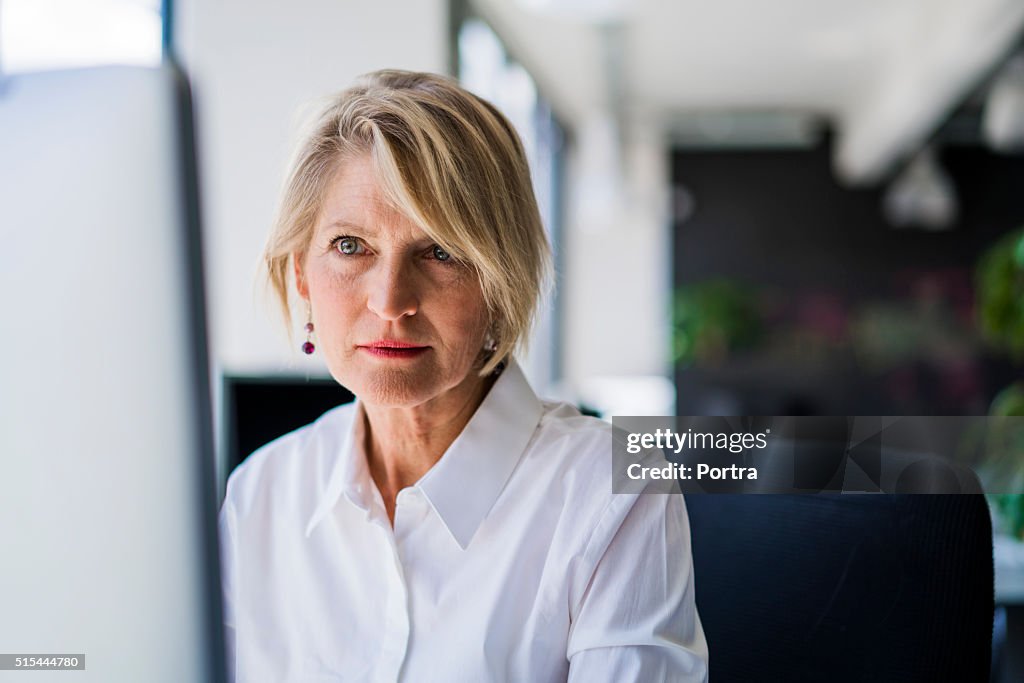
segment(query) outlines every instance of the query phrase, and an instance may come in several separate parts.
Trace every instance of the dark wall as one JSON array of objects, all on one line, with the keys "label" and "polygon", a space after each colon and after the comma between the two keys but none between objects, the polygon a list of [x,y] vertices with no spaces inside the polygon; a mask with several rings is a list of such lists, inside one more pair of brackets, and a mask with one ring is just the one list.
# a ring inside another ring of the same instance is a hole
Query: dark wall
[{"label": "dark wall", "polygon": [[711,362],[696,362],[677,370],[679,414],[735,412],[750,414],[984,414],[994,393],[1021,375],[1005,359],[987,350],[978,337],[974,314],[973,268],[980,253],[998,237],[1024,224],[1024,157],[995,156],[979,148],[947,148],[939,157],[955,183],[960,202],[958,225],[946,232],[891,228],[882,216],[883,188],[849,189],[837,185],[830,165],[831,151],[826,144],[812,151],[676,151],[672,158],[673,182],[692,197],[692,213],[674,225],[675,287],[722,277],[746,285],[759,307],[763,333],[759,342]]}]

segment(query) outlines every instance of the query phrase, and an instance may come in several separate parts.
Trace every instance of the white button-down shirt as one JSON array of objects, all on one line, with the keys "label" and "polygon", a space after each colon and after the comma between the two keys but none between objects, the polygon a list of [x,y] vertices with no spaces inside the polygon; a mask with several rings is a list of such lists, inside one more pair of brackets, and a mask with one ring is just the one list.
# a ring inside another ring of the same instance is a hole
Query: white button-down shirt
[{"label": "white button-down shirt", "polygon": [[399,491],[392,529],[381,495],[370,476],[363,447],[364,419],[360,402],[342,406],[253,453],[231,476],[219,518],[229,670],[237,681],[414,681],[418,682],[707,681],[708,650],[695,603],[688,519],[681,494],[612,494],[611,426],[569,406],[539,401],[514,361],[500,376],[469,423],[443,456],[416,484]]}]

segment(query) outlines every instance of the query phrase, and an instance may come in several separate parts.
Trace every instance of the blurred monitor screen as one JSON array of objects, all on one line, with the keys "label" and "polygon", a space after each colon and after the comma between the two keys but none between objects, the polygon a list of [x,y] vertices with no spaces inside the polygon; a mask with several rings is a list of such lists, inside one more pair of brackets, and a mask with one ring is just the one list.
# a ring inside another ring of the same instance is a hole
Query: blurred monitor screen
[{"label": "blurred monitor screen", "polygon": [[84,654],[84,672],[34,672],[33,680],[182,682],[222,680],[223,661],[216,545],[216,507],[190,121],[187,89],[171,69],[115,67],[0,78],[0,221],[5,247],[0,253],[0,284],[5,302],[0,331],[0,553],[0,653],[23,655]]}]

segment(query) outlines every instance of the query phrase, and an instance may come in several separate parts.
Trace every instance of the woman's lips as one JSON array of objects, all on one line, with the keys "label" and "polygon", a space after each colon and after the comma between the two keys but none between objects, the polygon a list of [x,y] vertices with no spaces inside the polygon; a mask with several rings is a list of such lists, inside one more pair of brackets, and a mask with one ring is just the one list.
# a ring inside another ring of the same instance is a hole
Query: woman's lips
[{"label": "woman's lips", "polygon": [[397,359],[414,358],[428,351],[430,347],[426,346],[422,346],[400,341],[386,340],[358,346],[359,349],[379,358],[393,358]]}]

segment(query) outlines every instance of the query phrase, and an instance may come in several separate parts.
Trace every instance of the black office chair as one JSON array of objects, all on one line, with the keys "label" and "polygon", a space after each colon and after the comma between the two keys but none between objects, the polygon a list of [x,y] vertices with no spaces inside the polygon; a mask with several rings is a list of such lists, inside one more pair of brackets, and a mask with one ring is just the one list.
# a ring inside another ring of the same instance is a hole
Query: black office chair
[{"label": "black office chair", "polygon": [[759,495],[689,494],[686,499],[691,524],[697,605],[710,649],[710,679],[716,683],[788,681],[983,682],[989,679],[994,601],[991,519],[982,495],[879,495],[875,494]]}]

